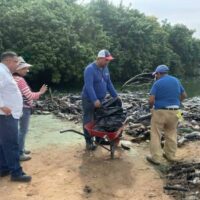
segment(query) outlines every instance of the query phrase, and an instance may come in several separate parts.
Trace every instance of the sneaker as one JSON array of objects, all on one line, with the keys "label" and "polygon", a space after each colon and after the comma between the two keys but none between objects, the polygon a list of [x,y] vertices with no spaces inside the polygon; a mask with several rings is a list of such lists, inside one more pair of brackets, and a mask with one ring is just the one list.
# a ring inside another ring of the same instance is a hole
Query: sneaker
[{"label": "sneaker", "polygon": [[32,177],[25,174],[21,174],[20,176],[13,176],[11,177],[11,181],[18,182],[30,182],[32,178]]},{"label": "sneaker", "polygon": [[30,154],[32,152],[29,150],[24,150],[23,153],[26,154]]},{"label": "sneaker", "polygon": [[31,159],[31,156],[30,156],[23,154],[19,156],[21,157],[19,158],[21,162],[22,161],[27,161]]},{"label": "sneaker", "polygon": [[147,155],[146,160],[152,164],[156,165],[160,165],[161,163],[158,161],[154,159],[150,156],[148,156]]},{"label": "sneaker", "polygon": [[93,151],[97,148],[97,146],[93,144],[88,144],[87,142],[86,146],[86,150]]}]

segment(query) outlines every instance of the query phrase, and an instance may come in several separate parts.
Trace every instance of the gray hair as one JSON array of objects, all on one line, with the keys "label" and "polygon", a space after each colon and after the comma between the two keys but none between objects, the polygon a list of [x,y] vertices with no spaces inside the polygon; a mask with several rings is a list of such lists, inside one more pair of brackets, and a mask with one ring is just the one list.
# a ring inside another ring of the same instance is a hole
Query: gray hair
[{"label": "gray hair", "polygon": [[11,51],[5,51],[7,52],[3,52],[1,55],[1,62],[7,59],[8,58],[13,58],[17,56],[17,54],[15,52]]}]

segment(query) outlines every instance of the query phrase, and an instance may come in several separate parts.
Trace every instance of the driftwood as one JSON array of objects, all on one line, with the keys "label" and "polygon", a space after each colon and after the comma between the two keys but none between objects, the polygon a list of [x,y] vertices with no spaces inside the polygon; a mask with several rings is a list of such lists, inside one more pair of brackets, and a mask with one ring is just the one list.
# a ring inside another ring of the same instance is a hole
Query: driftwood
[{"label": "driftwood", "polygon": [[146,83],[150,83],[154,80],[153,79],[152,73],[142,73],[140,74],[139,74],[133,77],[124,83],[121,88],[122,89],[127,86],[131,83],[135,83],[139,84],[142,83],[142,84]]},{"label": "driftwood", "polygon": [[[132,93],[120,93],[119,95],[123,103],[123,107],[126,111],[128,116],[126,128],[124,132],[134,137],[133,138],[132,142],[141,142],[150,139],[150,123],[151,113],[149,112],[149,108],[147,98],[147,94],[144,98],[144,93],[138,92]],[[82,119],[82,112],[81,99],[80,95],[72,94],[64,95],[55,95],[50,91],[50,96],[45,96],[45,100],[37,101],[35,105],[35,114],[47,114],[50,112],[61,118],[71,121],[75,123],[81,123]],[[185,120],[184,122],[180,122],[178,126],[178,145],[179,147],[183,146],[186,142],[192,141],[200,139],[200,98],[193,98],[191,99],[186,99],[183,104],[183,116]],[[135,79],[131,79],[134,81]]]},{"label": "driftwood", "polygon": [[151,117],[151,113],[147,113],[149,114],[143,115],[137,119],[137,123],[138,122],[148,119],[149,121]]},{"label": "driftwood", "polygon": [[196,132],[193,132],[189,134],[187,134],[183,136],[179,139],[178,140],[178,145],[179,147],[186,143],[187,142],[191,141],[200,140],[200,132],[194,131]]},{"label": "driftwood", "polygon": [[200,163],[178,163],[168,168],[168,173],[166,176],[167,182],[165,187],[164,185],[164,190],[168,192],[174,192],[172,193],[171,193],[175,199],[187,200],[192,199],[200,199],[200,193],[196,191],[199,191],[200,179],[200,173],[199,171],[200,167]]},{"label": "driftwood", "polygon": [[188,190],[190,189],[179,186],[176,185],[172,186],[168,186],[170,185],[162,187],[166,190],[170,190],[183,191],[185,192],[190,191]]},{"label": "driftwood", "polygon": [[200,167],[200,163],[180,163],[176,165],[172,165],[168,170],[169,174],[171,172],[176,172],[181,170],[185,168],[192,168],[199,169]]},{"label": "driftwood", "polygon": [[191,173],[187,175],[187,180],[191,180],[197,177],[200,177],[200,172],[195,172],[197,173],[193,172],[195,173]]},{"label": "driftwood", "polygon": [[49,92],[51,101],[54,106],[55,104],[55,107],[59,113],[59,106],[57,102],[55,101],[53,97],[51,88],[48,89]]},{"label": "driftwood", "polygon": [[193,166],[192,168],[188,168],[184,169],[184,168],[174,173],[167,176],[168,179],[178,179],[176,178],[184,175],[182,174],[194,173],[195,172],[195,168]]}]

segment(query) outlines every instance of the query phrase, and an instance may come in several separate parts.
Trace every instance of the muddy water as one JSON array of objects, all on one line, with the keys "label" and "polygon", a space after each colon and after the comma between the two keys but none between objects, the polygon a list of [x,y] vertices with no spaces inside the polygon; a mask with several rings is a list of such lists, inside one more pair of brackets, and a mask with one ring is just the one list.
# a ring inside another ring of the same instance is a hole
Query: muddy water
[{"label": "muddy water", "polygon": [[45,147],[48,145],[62,145],[71,146],[71,145],[79,143],[84,144],[84,137],[81,136],[72,132],[68,132],[66,133],[60,134],[60,130],[70,129],[74,129],[82,132],[81,124],[77,125],[72,122],[71,122],[64,120],[59,119],[52,115],[32,115],[31,118],[30,124],[29,131],[26,142],[27,144],[27,149],[36,149],[40,148]]}]

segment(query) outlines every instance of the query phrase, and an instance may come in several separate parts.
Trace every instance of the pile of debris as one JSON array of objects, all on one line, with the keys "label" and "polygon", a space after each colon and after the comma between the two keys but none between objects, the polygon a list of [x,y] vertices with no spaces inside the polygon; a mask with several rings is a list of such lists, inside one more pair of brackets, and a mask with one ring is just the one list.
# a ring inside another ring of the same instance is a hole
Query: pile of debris
[{"label": "pile of debris", "polygon": [[181,163],[173,165],[168,169],[168,171],[166,177],[167,179],[167,183],[165,187],[164,185],[164,190],[167,194],[172,195],[175,199],[179,200],[199,200],[200,198],[199,185],[200,187],[200,163]]},{"label": "pile of debris", "polygon": [[[150,136],[150,121],[151,115],[148,104],[148,95],[143,93],[137,92],[131,93],[121,93],[120,97],[123,103],[123,107],[127,114],[127,124],[125,132],[133,137],[132,142],[139,142],[149,140]],[[48,97],[41,101],[37,101],[35,105],[35,114],[44,114],[53,113],[58,117],[79,123],[82,119],[82,114],[81,99],[80,95],[69,94],[64,96],[59,95],[55,96],[51,95]],[[180,122],[178,128],[178,145],[181,146],[187,142],[193,140],[200,140],[200,98],[196,97],[184,101],[182,110],[183,114],[184,121]]]},{"label": "pile of debris", "polygon": [[[147,98],[133,98],[133,100],[131,100],[131,98],[124,98],[125,102],[124,105],[125,105],[128,110],[128,123],[125,132],[133,137],[132,142],[136,142],[139,143],[143,141],[148,141],[150,138],[150,122],[151,114],[148,108]],[[190,99],[186,99],[183,104],[181,109],[182,111],[183,120],[179,122],[177,132],[178,130],[178,145],[179,147],[185,144],[186,142],[196,140],[200,140],[200,98],[196,97]],[[129,99],[127,106],[126,105],[126,99]],[[164,138],[161,139],[164,141]],[[131,104],[132,101],[132,106]]]},{"label": "pile of debris", "polygon": [[[51,95],[50,96],[46,96],[44,100],[36,101],[35,104],[35,109],[34,114],[46,114],[53,113],[57,116],[61,118],[76,122],[81,122],[82,116],[82,112],[81,99],[80,95],[69,94],[64,96],[59,95],[55,96]],[[129,116],[129,120],[132,121],[138,121],[142,120],[143,116],[146,115],[150,120],[150,115],[148,112],[148,106],[147,102],[145,98],[143,99],[139,97],[143,94],[138,92],[134,94],[129,93],[125,94],[120,94],[123,104],[123,108],[128,111],[127,112],[127,116]]]},{"label": "pile of debris", "polygon": [[69,95],[61,96],[62,95],[53,96],[51,95],[50,97],[46,96],[44,100],[36,101],[34,107],[34,114],[48,114],[52,113],[58,117],[64,119],[66,119],[70,121],[74,121],[76,123],[80,122],[82,117],[81,98],[79,95],[67,94]]}]

